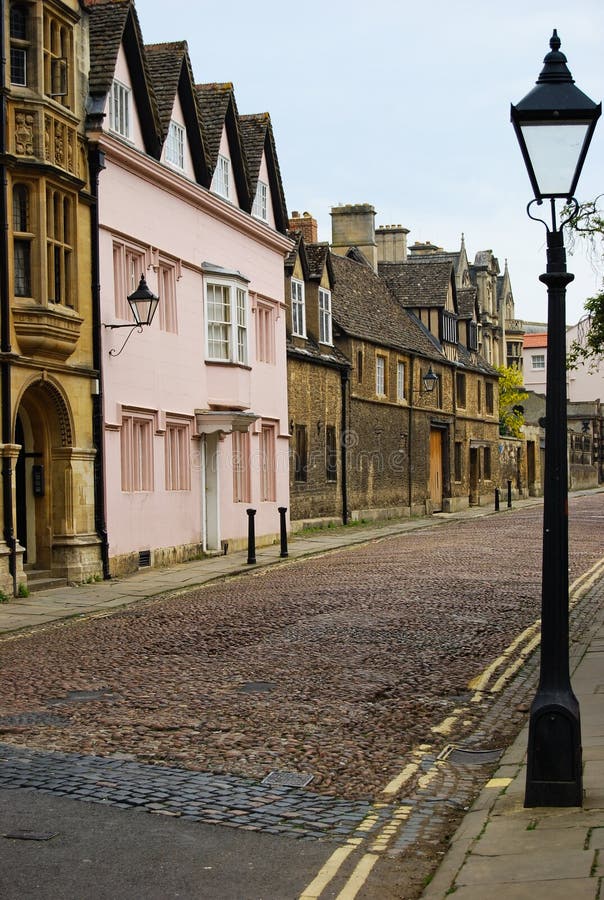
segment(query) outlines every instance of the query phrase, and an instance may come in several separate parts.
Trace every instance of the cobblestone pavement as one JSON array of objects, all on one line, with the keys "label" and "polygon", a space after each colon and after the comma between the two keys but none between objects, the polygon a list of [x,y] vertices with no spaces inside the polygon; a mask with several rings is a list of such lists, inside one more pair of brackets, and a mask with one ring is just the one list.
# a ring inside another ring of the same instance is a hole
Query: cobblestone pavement
[{"label": "cobblestone pavement", "polygon": [[[3,691],[0,703],[0,783],[66,793],[86,799],[247,828],[339,840],[363,833],[383,853],[397,857],[415,843],[437,842],[489,771],[480,757],[462,763],[444,752],[453,745],[477,751],[505,746],[525,718],[535,674],[534,645],[540,598],[541,508],[531,509],[428,529],[297,562],[178,596],[144,603],[120,613],[9,636],[1,642]],[[570,500],[571,581],[592,568],[604,554],[600,520],[604,513],[604,493]],[[314,781],[304,790],[260,785],[261,778],[273,771],[311,774]],[[592,613],[587,597],[575,608],[575,630],[585,629]],[[521,635],[510,655],[500,656]],[[412,775],[396,782],[407,768]]]}]

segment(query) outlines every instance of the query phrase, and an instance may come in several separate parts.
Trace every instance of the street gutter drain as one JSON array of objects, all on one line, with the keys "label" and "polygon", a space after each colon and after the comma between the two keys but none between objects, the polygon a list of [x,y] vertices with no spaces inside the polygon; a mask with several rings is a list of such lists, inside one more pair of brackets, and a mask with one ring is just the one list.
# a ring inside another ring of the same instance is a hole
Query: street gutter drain
[{"label": "street gutter drain", "polygon": [[3,837],[9,839],[39,841],[47,841],[57,836],[60,832],[36,832],[28,830],[15,830],[15,831],[3,834]]},{"label": "street gutter drain", "polygon": [[296,773],[272,771],[260,783],[272,786],[291,787],[305,787],[313,780],[314,776],[302,773]]},{"label": "street gutter drain", "polygon": [[481,750],[475,750],[447,745],[438,756],[438,760],[446,760],[454,764],[465,765],[482,765],[495,763],[499,761],[503,753],[503,749]]}]

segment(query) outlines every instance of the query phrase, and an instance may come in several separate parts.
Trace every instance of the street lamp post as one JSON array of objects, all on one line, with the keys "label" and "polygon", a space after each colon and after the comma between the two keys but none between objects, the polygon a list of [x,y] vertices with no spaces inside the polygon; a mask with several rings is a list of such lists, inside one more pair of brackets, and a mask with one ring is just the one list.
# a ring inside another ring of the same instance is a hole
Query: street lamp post
[{"label": "street lamp post", "polygon": [[547,270],[539,279],[548,287],[548,323],[541,619],[541,657],[539,686],[530,710],[525,806],[582,806],[582,754],[579,704],[572,690],[569,669],[568,487],[567,450],[565,306],[566,286],[575,277],[567,272],[563,228],[566,222],[558,222],[555,203],[557,198],[577,209],[574,193],[601,108],[575,86],[555,30],[536,87],[516,106],[511,106],[511,116],[535,196],[526,210],[532,219],[531,206],[550,200],[551,226],[544,221],[547,231]]}]

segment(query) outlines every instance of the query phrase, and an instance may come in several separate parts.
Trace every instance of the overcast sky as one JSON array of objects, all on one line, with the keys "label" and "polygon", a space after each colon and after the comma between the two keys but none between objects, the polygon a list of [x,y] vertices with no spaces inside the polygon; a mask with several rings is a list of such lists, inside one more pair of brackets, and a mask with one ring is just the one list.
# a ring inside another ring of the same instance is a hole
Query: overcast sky
[{"label": "overcast sky", "polygon": [[[233,81],[240,113],[270,112],[289,210],[308,211],[319,221],[319,240],[331,239],[330,207],[342,203],[372,203],[377,211],[376,224],[401,224],[410,229],[409,243],[429,240],[449,250],[457,250],[464,232],[470,263],[478,250],[493,249],[502,269],[507,257],[518,318],[545,321],[547,310],[545,288],[537,279],[545,269],[545,228],[527,218],[525,210],[532,193],[509,118],[510,102],[517,103],[535,84],[555,26],[577,85],[597,103],[604,96],[604,0],[435,0],[425,3],[383,0],[379,3],[331,0],[289,3],[278,0],[203,2],[136,0],[145,43],[187,39],[196,82]],[[576,252],[567,266],[577,276],[567,291],[567,322],[580,318],[584,299],[598,289],[601,281],[584,253]],[[577,191],[579,202],[604,192],[604,122],[600,120]]]}]

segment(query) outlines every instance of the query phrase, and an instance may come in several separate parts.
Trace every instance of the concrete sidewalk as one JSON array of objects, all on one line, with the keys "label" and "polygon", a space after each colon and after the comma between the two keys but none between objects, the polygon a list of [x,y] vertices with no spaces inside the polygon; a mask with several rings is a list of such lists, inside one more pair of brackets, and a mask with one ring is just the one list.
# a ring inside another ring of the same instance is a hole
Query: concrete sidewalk
[{"label": "concrete sidewalk", "polygon": [[600,600],[599,613],[585,642],[574,647],[571,659],[572,685],[580,703],[582,725],[584,808],[524,808],[528,724],[502,758],[499,769],[484,788],[454,836],[446,856],[422,896],[433,900],[454,894],[456,900],[556,900],[595,900],[600,897],[604,872],[604,723],[602,700],[604,696],[604,581],[601,577],[593,587]]},{"label": "concrete sidewalk", "polygon": [[[267,566],[395,535],[466,519],[495,514],[493,505],[469,508],[458,513],[447,514],[439,513],[432,516],[331,528],[290,535],[288,560],[280,559],[280,544],[256,549],[256,564],[247,565],[247,551],[239,551],[180,564],[167,568],[143,568],[133,575],[94,583],[60,587],[36,592],[25,598],[12,598],[8,603],[0,604],[0,634],[51,623],[60,620],[120,608],[144,599],[186,590],[234,575],[247,575]],[[514,500],[511,511],[502,503],[499,515],[505,515],[524,507],[542,504],[542,498],[531,498],[527,500]]]}]

